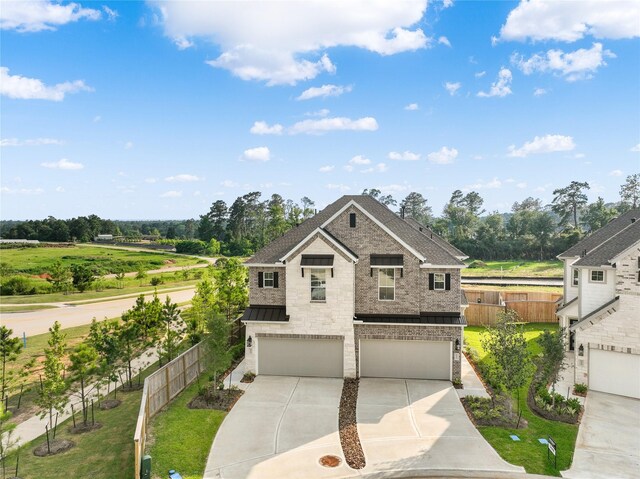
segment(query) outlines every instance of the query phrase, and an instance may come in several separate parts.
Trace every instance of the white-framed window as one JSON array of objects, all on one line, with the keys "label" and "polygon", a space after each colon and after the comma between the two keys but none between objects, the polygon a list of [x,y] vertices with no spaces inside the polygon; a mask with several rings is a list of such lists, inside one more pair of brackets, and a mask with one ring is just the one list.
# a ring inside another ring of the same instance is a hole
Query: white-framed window
[{"label": "white-framed window", "polygon": [[266,288],[273,288],[274,286],[274,272],[264,272],[263,281],[263,287]]},{"label": "white-framed window", "polygon": [[445,290],[446,288],[445,277],[445,273],[434,273],[434,290]]},{"label": "white-framed window", "polygon": [[603,270],[591,270],[590,273],[590,277],[592,282],[604,282],[605,278],[605,274]]},{"label": "white-framed window", "polygon": [[578,286],[579,282],[579,271],[577,268],[573,268],[572,271],[572,285],[574,286]]},{"label": "white-framed window", "polygon": [[378,271],[378,280],[379,296],[379,300],[392,301],[395,299],[395,268],[379,268]]},{"label": "white-framed window", "polygon": [[326,269],[312,269],[310,274],[311,296],[311,301],[326,301]]}]

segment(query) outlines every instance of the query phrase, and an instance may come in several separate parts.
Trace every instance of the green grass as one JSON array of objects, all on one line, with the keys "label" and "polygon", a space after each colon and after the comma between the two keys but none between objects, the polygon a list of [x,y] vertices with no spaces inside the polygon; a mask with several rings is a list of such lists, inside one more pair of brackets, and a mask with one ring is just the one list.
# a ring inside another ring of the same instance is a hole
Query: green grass
[{"label": "green grass", "polygon": [[0,313],[12,313],[27,312],[43,310],[56,308],[55,306],[45,305],[27,305],[23,306],[19,305],[11,305],[5,306],[4,304],[0,304]]},{"label": "green grass", "polygon": [[82,245],[78,246],[59,248],[40,247],[36,248],[15,248],[2,250],[2,262],[7,264],[14,272],[35,275],[46,273],[57,260],[61,260],[65,264],[84,264],[95,268],[102,274],[116,273],[120,271],[136,271],[141,267],[146,270],[159,269],[165,266],[183,266],[195,264],[201,261],[197,259],[174,254],[134,251]]},{"label": "green grass", "polygon": [[462,284],[463,289],[493,291],[505,291],[528,292],[540,292],[557,293],[562,294],[564,289],[560,286],[555,286],[519,285],[493,285],[471,284]]},{"label": "green grass", "polygon": [[[499,277],[562,277],[563,273],[562,262],[557,260],[545,261],[513,260],[508,261],[484,261],[486,267],[474,268],[467,268],[462,270],[462,277],[484,276]],[[467,260],[465,264],[471,264],[474,260]]]},{"label": "green grass", "polygon": [[[528,473],[560,476],[559,471],[568,469],[571,464],[577,434],[578,426],[543,419],[533,414],[527,406],[526,399],[529,383],[520,390],[520,405],[523,412],[522,417],[528,421],[528,428],[519,430],[496,427],[478,427],[479,431],[504,460],[516,465],[524,466]],[[529,323],[524,326],[528,349],[534,357],[542,351],[535,340],[544,330],[557,330],[557,325],[542,323]],[[490,360],[481,343],[481,337],[486,328],[475,326],[465,327],[465,343],[477,351],[481,362]],[[556,441],[558,449],[557,463],[558,469],[554,468],[552,462],[547,460],[547,446],[539,443],[538,438],[548,438],[549,435]],[[517,442],[510,439],[511,434],[517,434],[521,440]]]},{"label": "green grass", "polygon": [[[68,420],[58,426],[57,437],[71,439],[76,443],[76,447],[62,454],[42,458],[32,455],[32,449],[46,441],[45,435],[26,445],[20,456],[20,467],[19,474],[22,479],[56,479],[79,478],[104,479],[128,479],[133,477],[134,458],[133,439],[142,392],[142,390],[126,393],[118,393],[118,398],[124,401],[118,408],[106,411],[95,410],[95,420],[103,424],[103,427],[95,431],[79,435],[69,434],[68,429],[72,422]],[[9,473],[15,465],[15,453],[11,453],[7,461]],[[154,365],[143,372],[144,378],[158,368]]]},{"label": "green grass", "polygon": [[[197,393],[197,382],[190,386],[182,393],[163,411],[154,417],[151,422],[150,436],[153,438],[147,452],[152,458],[152,474],[154,478],[166,478],[168,470],[174,469],[180,473],[184,479],[201,479],[213,440],[227,412],[215,410],[190,409],[186,406]],[[205,380],[206,372],[200,380]]]}]

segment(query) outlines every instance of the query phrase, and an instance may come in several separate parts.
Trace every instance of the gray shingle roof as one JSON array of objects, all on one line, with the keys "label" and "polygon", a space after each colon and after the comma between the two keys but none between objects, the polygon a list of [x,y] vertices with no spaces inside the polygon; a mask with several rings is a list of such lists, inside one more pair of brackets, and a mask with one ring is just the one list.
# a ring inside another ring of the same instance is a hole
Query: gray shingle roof
[{"label": "gray shingle roof", "polygon": [[590,251],[582,258],[573,264],[573,266],[596,266],[609,265],[614,258],[635,244],[640,242],[640,220],[630,224],[624,229],[596,248]]},{"label": "gray shingle roof", "polygon": [[271,264],[276,262],[339,211],[352,200],[383,224],[403,241],[425,257],[427,263],[438,265],[460,265],[464,264],[446,249],[410,225],[404,220],[373,198],[366,195],[345,195],[337,200],[315,215],[287,232],[257,252],[245,264]]},{"label": "gray shingle roof", "polygon": [[410,225],[432,240],[437,244],[449,252],[452,256],[460,258],[463,257],[465,258],[469,256],[449,243],[430,229],[429,227],[423,225],[416,220],[412,217],[406,217],[405,221]]},{"label": "gray shingle roof", "polygon": [[617,218],[612,220],[606,225],[591,234],[558,256],[558,258],[564,258],[582,256],[586,249],[587,254],[608,240],[613,236],[619,233],[631,224],[631,219],[635,218],[640,222],[640,208],[636,208],[628,211]]}]

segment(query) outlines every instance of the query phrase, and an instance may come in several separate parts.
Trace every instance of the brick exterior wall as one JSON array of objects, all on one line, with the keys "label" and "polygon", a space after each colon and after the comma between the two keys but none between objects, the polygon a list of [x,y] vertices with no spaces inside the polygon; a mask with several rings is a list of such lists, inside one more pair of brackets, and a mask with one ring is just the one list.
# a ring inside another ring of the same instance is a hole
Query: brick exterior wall
[{"label": "brick exterior wall", "polygon": [[[249,267],[249,303],[252,305],[270,305],[285,306],[286,302],[286,271],[284,267]],[[258,288],[258,272],[279,272],[279,288]]]},{"label": "brick exterior wall", "polygon": [[[359,347],[360,339],[416,340],[439,341],[451,341],[454,345],[457,338],[462,346],[463,342],[463,327],[457,327],[432,325],[424,326],[410,325],[354,324],[355,344],[355,355],[357,372],[359,369]],[[453,346],[451,359],[452,369],[452,381],[461,380],[461,361],[460,354]]]},{"label": "brick exterior wall", "polygon": [[[460,269],[426,269],[424,268],[420,270],[420,283],[419,287],[421,311],[428,312],[457,312],[461,310],[461,296],[462,292],[460,278],[461,278]],[[428,290],[428,283],[429,273],[450,273],[450,290]]]}]

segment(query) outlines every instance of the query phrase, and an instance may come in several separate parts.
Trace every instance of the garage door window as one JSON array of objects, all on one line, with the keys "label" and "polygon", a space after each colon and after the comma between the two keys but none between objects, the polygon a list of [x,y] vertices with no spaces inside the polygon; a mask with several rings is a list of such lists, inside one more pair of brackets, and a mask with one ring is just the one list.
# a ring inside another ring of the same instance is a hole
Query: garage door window
[{"label": "garage door window", "polygon": [[393,301],[395,298],[395,268],[382,268],[378,270],[379,294],[379,300]]},{"label": "garage door window", "polygon": [[326,301],[326,269],[314,269],[311,274],[311,301]]}]

